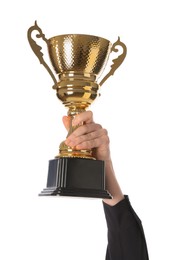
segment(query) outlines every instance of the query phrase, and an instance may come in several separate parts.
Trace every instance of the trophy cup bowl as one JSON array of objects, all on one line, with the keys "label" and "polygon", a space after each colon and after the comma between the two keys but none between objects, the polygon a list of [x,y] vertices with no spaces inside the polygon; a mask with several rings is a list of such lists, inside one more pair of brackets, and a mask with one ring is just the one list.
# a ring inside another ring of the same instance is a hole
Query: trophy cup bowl
[{"label": "trophy cup bowl", "polygon": [[[119,40],[112,45],[110,41],[101,37],[91,35],[77,34],[68,34],[56,36],[47,40],[36,22],[35,25],[29,28],[28,33],[28,39],[31,47],[40,62],[46,69],[54,82],[53,89],[55,89],[58,98],[68,109],[68,115],[71,119],[71,124],[68,136],[77,128],[72,126],[72,119],[78,114],[85,111],[97,97],[99,88],[115,71],[122,63],[126,55],[126,46]],[[105,181],[104,162],[93,157],[92,150],[77,150],[66,145],[64,141],[59,145],[59,154],[55,156],[55,159],[49,161],[49,166],[47,182],[47,187],[39,195],[50,195],[73,196],[85,197],[106,198],[111,198],[109,192],[105,190]],[[50,59],[55,72],[58,76],[58,81],[54,74],[43,58],[42,49],[32,38],[32,32],[36,30],[39,34],[36,35],[37,38],[41,38],[46,42]],[[108,74],[104,77],[100,83],[97,82],[107,63],[111,51],[117,52],[117,46],[121,46],[123,49],[123,53],[117,59],[113,60],[113,64]]]},{"label": "trophy cup bowl", "polygon": [[73,34],[69,34],[67,35],[62,35],[51,38],[49,40],[48,48],[51,61],[56,73],[59,75],[59,81],[54,88],[56,88],[58,97],[70,110],[83,109],[87,108],[93,101],[97,96],[98,85],[96,82],[98,76],[102,71],[107,61],[110,51],[111,47],[111,43],[107,40],[103,38],[89,35]]}]

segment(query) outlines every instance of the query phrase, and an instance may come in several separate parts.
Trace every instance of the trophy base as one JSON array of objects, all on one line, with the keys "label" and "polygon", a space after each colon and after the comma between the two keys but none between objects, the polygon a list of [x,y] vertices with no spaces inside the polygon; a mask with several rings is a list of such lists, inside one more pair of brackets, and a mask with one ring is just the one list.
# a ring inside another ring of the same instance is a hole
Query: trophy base
[{"label": "trophy base", "polygon": [[60,158],[54,159],[49,161],[49,166],[47,182],[47,186],[38,196],[54,196],[58,195],[63,196],[84,197],[97,198],[107,198],[111,199],[112,197],[109,192],[105,190],[104,161],[97,160],[93,160],[81,158],[64,158]]}]

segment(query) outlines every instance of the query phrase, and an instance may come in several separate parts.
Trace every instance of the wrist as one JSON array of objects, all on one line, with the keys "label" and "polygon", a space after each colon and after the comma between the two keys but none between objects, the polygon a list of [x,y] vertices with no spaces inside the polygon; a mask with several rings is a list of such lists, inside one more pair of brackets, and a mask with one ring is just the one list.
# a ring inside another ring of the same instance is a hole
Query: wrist
[{"label": "wrist", "polygon": [[108,205],[110,206],[114,206],[120,202],[121,201],[125,199],[123,198],[125,198],[123,194],[122,195],[116,196],[111,199],[103,199],[103,202]]}]

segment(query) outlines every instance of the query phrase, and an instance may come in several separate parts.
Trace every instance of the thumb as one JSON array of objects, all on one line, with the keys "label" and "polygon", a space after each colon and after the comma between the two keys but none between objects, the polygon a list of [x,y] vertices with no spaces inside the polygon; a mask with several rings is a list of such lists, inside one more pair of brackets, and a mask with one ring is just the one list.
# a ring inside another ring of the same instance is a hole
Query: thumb
[{"label": "thumb", "polygon": [[69,130],[70,126],[70,120],[71,120],[69,116],[63,116],[62,120],[65,127],[67,131]]}]

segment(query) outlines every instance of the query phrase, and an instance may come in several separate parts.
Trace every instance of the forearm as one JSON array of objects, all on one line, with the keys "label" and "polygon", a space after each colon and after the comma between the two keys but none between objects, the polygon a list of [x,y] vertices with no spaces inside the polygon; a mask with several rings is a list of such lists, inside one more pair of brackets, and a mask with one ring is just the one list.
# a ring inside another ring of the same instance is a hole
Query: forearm
[{"label": "forearm", "polygon": [[124,196],[122,192],[119,184],[116,178],[112,163],[111,159],[109,159],[105,161],[105,177],[106,189],[109,191],[113,198],[111,199],[104,199],[103,201],[107,204],[111,206],[113,206],[119,202],[124,199]]}]

